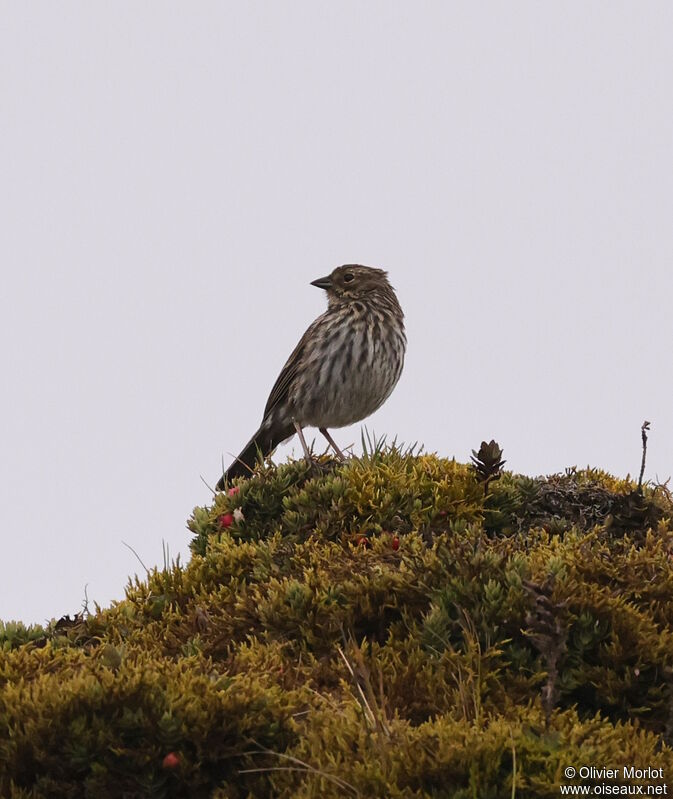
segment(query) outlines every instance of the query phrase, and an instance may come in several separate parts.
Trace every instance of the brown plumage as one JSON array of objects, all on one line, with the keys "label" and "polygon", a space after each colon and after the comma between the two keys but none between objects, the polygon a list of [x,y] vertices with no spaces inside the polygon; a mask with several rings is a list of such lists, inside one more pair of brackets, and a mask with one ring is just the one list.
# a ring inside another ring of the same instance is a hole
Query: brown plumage
[{"label": "brown plumage", "polygon": [[345,265],[336,268],[329,276],[316,280],[311,284],[327,291],[328,309],[311,324],[288,359],[271,391],[260,427],[217,484],[218,491],[235,477],[250,474],[260,452],[265,458],[282,442],[298,432],[305,453],[309,457],[301,429],[307,426],[318,427],[341,457],[326,428],[345,426],[364,419],[381,406],[398,382],[403,366],[406,344],[402,311],[384,270],[358,265]]}]

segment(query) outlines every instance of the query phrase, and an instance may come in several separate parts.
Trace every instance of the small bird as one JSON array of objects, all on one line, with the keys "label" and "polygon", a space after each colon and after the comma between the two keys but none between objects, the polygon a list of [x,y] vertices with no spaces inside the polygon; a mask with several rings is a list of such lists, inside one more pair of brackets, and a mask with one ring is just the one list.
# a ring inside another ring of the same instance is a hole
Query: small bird
[{"label": "small bird", "polygon": [[328,432],[328,428],[348,426],[369,416],[385,402],[397,383],[402,371],[406,347],[404,315],[384,270],[360,265],[337,266],[329,276],[315,280],[310,284],[327,291],[328,307],[309,327],[288,359],[270,393],[260,426],[238,457],[225,472],[216,487],[221,490],[235,477],[249,475],[260,453],[266,458],[281,443],[297,432],[307,459],[311,458],[302,430],[307,426],[317,427],[340,458],[345,458]]}]

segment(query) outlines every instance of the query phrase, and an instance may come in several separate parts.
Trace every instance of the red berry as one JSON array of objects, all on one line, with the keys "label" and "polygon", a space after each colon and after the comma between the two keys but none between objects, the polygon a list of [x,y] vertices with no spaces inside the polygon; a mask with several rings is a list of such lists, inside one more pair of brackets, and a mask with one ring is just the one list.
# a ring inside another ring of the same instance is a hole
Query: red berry
[{"label": "red berry", "polygon": [[370,542],[368,538],[365,535],[358,537],[357,544],[362,546],[364,547],[368,547]]},{"label": "red berry", "polygon": [[180,757],[177,753],[173,752],[169,752],[163,759],[162,767],[166,769],[173,769],[177,767],[180,763]]},{"label": "red berry", "polygon": [[396,534],[392,539],[391,545],[393,550],[396,551],[399,549],[400,542],[399,538]]},{"label": "red berry", "polygon": [[227,492],[229,496],[234,496],[240,492],[240,487],[236,486],[232,486],[234,487],[229,488],[228,492]]},{"label": "red berry", "polygon": [[221,528],[226,528],[230,527],[234,523],[234,518],[233,514],[229,513],[225,513],[220,516],[218,520]]}]

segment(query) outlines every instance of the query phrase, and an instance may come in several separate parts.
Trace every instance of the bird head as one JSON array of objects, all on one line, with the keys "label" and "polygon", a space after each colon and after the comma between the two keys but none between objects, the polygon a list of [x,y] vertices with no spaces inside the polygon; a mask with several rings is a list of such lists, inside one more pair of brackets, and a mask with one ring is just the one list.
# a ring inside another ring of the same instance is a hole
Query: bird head
[{"label": "bird head", "polygon": [[313,281],[311,285],[324,289],[327,293],[329,303],[357,300],[377,291],[392,292],[392,288],[387,279],[387,273],[383,270],[376,268],[359,265],[348,264],[335,268],[330,275]]}]

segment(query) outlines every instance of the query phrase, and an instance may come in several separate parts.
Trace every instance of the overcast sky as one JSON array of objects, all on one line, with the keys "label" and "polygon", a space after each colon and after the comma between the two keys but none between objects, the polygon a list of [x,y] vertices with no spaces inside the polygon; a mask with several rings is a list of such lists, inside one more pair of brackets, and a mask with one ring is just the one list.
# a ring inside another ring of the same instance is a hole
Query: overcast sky
[{"label": "overcast sky", "polygon": [[[369,428],[465,462],[484,437],[500,441],[510,468],[533,476],[591,464],[621,475],[639,472],[641,422],[652,421],[646,477],[664,480],[673,472],[673,371],[671,367],[673,274],[673,5],[669,2],[116,2],[14,2],[0,2],[0,434],[0,618],[39,622],[79,610],[85,594],[102,604],[121,598],[128,575],[143,570],[122,541],[132,545],[148,566],[162,562],[162,540],[187,559],[191,509],[210,500],[207,487],[257,428],[270,388],[305,327],[325,308],[325,294],[308,284],[341,263],[356,262],[386,268],[406,314],[409,344],[404,376],[386,405],[367,422]],[[332,433],[342,447],[360,439],[360,425]],[[276,458],[302,451],[294,439]]]}]

